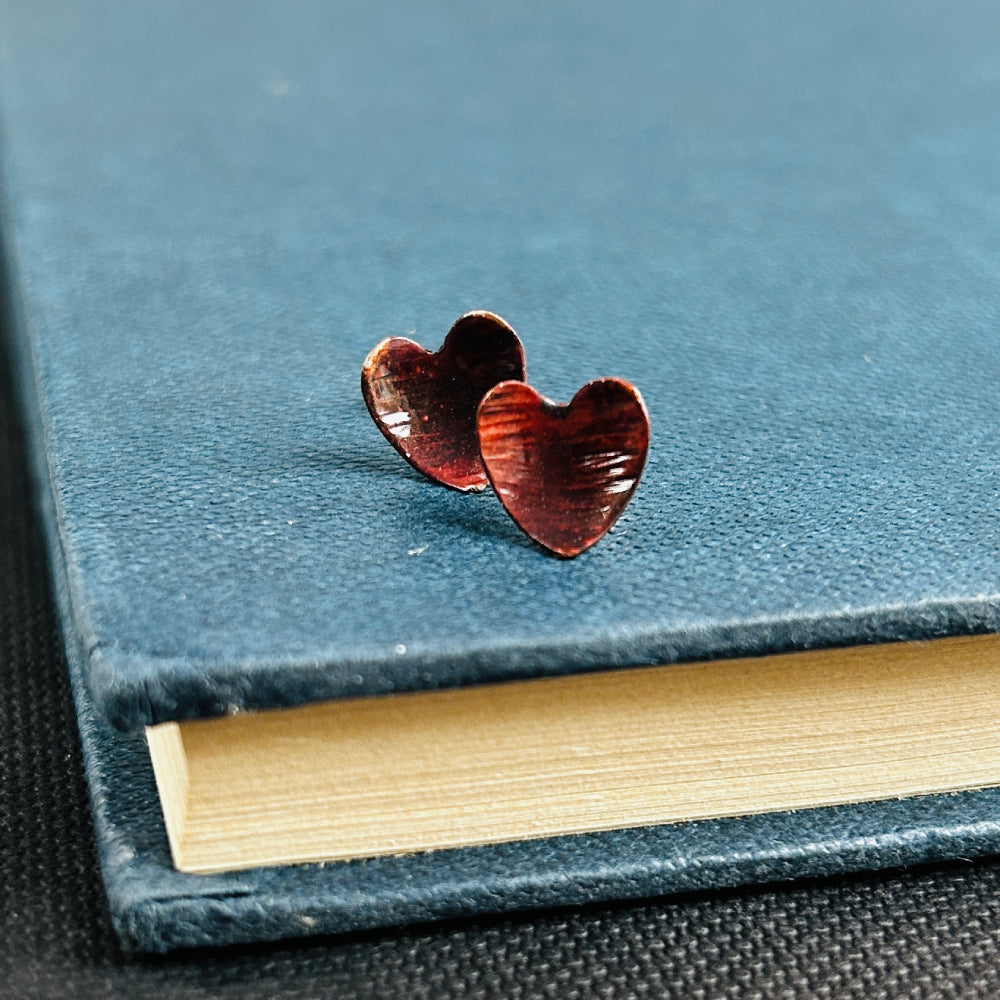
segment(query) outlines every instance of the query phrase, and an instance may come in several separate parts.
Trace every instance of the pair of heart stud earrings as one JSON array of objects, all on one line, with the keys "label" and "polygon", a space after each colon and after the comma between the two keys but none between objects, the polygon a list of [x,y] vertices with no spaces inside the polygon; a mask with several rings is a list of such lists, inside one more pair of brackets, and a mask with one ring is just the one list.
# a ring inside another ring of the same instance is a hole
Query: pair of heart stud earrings
[{"label": "pair of heart stud earrings", "polygon": [[497,315],[479,311],[458,318],[436,354],[406,338],[390,337],[371,350],[363,365],[361,387],[370,414],[385,437],[408,462],[427,477],[462,492],[479,492],[491,485],[509,515],[526,534],[550,553],[567,558],[576,556],[598,541],[618,519],[635,491],[645,463],[649,439],[649,417],[640,394],[628,381],[606,377],[585,384],[567,405],[554,404],[527,385],[523,346],[514,330]]}]

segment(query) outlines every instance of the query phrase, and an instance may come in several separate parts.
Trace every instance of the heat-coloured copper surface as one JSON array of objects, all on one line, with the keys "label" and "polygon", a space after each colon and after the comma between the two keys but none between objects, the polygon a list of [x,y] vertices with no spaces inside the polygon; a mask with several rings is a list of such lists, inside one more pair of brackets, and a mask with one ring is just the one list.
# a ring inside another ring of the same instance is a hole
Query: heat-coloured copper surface
[{"label": "heat-coloured copper surface", "polygon": [[503,380],[526,378],[523,348],[515,332],[502,319],[488,312],[475,312],[462,316],[452,327],[437,354],[406,338],[392,337],[381,342],[370,352],[363,365],[361,385],[367,407],[382,433],[407,461],[430,478],[461,491],[481,491],[489,484],[480,457],[476,426],[477,409],[486,392]]},{"label": "heat-coloured copper surface", "polygon": [[576,556],[599,540],[622,514],[638,484],[648,452],[649,420],[641,395],[629,382],[607,377],[585,384],[568,405],[555,404],[521,381],[508,381],[492,389],[480,404],[477,421],[481,453],[488,476],[503,506],[523,531],[549,551],[564,557]]}]

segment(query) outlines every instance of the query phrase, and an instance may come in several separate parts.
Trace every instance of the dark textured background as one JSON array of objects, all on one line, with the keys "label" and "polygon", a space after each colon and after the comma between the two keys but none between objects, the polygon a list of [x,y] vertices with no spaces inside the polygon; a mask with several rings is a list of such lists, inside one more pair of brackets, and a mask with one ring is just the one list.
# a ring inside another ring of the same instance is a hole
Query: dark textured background
[{"label": "dark textured background", "polygon": [[165,960],[128,960],[117,948],[103,903],[73,716],[40,538],[32,508],[22,434],[12,403],[9,363],[0,337],[0,875],[0,997],[164,997],[673,997],[947,997],[1000,995],[1000,864],[970,864],[669,900],[428,927],[291,945],[179,955]]}]

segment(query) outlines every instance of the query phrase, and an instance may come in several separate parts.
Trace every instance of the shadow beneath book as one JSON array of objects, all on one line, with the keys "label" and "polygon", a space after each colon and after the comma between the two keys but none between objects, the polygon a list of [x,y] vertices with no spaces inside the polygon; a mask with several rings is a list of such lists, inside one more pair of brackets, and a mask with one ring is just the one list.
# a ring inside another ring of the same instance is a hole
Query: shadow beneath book
[{"label": "shadow beneath book", "polygon": [[[0,843],[0,996],[67,995],[67,978],[90,979],[89,968],[96,962],[122,960],[100,878],[80,745],[44,545],[33,502],[33,481],[15,385],[15,365],[10,348],[11,300],[5,276],[0,281],[0,692]],[[3,971],[16,961],[16,967],[8,975]]]},{"label": "shadow beneath book", "polygon": [[[141,985],[144,973],[173,990],[200,989],[213,996],[476,997],[486,1000],[519,994],[522,980],[539,988],[529,996],[592,996],[591,985],[615,979],[603,996],[651,995],[670,997],[689,996],[688,986],[705,976],[718,989],[711,996],[758,994],[753,986],[775,981],[796,984],[795,995],[811,995],[826,983],[858,983],[858,992],[845,988],[836,995],[863,996],[861,983],[875,979],[874,968],[891,984],[926,981],[928,963],[939,981],[967,982],[991,967],[992,947],[974,940],[986,941],[998,906],[991,898],[1000,869],[981,863],[952,862],[939,867],[774,884],[632,902],[597,904],[414,925],[406,928],[209,950],[176,952],[169,958],[147,956],[117,971],[121,981]],[[920,940],[930,956],[935,940],[951,944],[936,951],[954,956],[949,962],[913,962],[898,941]],[[967,920],[978,962],[963,961],[958,921]]]}]

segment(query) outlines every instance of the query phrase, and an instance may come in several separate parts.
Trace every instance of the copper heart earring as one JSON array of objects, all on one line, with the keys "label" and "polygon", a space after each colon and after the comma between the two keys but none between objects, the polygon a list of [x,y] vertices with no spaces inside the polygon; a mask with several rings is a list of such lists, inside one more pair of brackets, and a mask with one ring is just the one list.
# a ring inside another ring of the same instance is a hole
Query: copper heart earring
[{"label": "copper heart earring", "polygon": [[461,316],[450,329],[441,348],[435,353],[406,338],[394,337],[382,341],[369,354],[362,368],[361,389],[370,414],[385,437],[410,464],[433,480],[463,492],[482,492],[489,484],[481,458],[476,423],[477,408],[488,391],[501,382],[512,379],[523,381],[526,375],[523,348],[514,330],[501,318],[489,312],[478,311]]},{"label": "copper heart earring", "polygon": [[526,384],[523,348],[513,329],[499,317],[489,312],[472,312],[456,321],[436,354],[405,338],[390,338],[375,346],[363,364],[361,387],[369,412],[384,436],[411,465],[435,481],[464,492],[479,492],[491,483],[505,509],[522,530],[546,550],[567,558],[580,554],[601,538],[616,522],[635,491],[645,463],[649,439],[649,418],[638,390],[623,380],[608,378],[587,383],[565,407],[552,403]]},{"label": "copper heart earring", "polygon": [[584,385],[568,405],[556,405],[519,380],[498,384],[485,395],[478,409],[477,426],[482,460],[492,486],[507,512],[526,534],[550,552],[567,558],[576,556],[597,542],[619,518],[636,490],[647,456],[649,441],[649,417],[641,395],[628,381],[605,377]]}]

